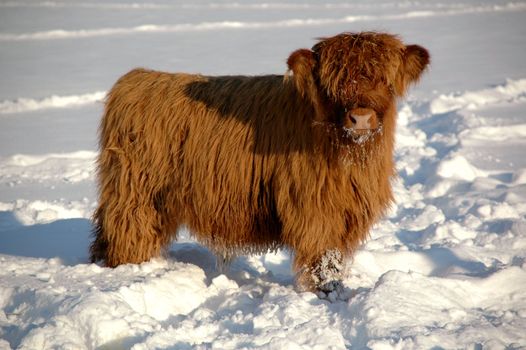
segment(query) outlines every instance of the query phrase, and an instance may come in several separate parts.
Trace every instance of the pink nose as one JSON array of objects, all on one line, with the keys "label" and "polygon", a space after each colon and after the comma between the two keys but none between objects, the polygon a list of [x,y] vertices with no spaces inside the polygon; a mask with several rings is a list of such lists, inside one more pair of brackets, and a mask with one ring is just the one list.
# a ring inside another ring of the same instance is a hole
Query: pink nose
[{"label": "pink nose", "polygon": [[356,131],[365,131],[378,128],[378,123],[376,114],[374,110],[369,108],[356,108],[351,110],[350,115],[350,119],[352,124],[352,128]]},{"label": "pink nose", "polygon": [[351,120],[354,124],[354,128],[362,130],[363,129],[371,129],[370,120],[371,115],[351,115]]}]

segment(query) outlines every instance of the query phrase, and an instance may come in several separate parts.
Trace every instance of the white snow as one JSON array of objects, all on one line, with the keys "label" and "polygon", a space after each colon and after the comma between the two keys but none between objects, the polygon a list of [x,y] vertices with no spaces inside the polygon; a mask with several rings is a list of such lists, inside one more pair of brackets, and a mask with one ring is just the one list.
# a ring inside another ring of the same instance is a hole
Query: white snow
[{"label": "white snow", "polygon": [[491,88],[485,89],[475,92],[468,92],[457,94],[440,95],[439,98],[433,100],[430,107],[431,113],[436,114],[444,113],[459,109],[464,109],[475,110],[489,104],[510,103],[517,101],[526,101],[526,79],[521,79],[516,81],[508,80],[505,85],[502,85]]},{"label": "white snow", "polygon": [[84,105],[102,101],[106,93],[105,91],[100,91],[96,92],[81,95],[61,96],[55,95],[38,100],[29,98],[20,98],[13,101],[8,100],[0,102],[0,114],[8,114],[25,112],[53,108],[64,108]]},{"label": "white snow", "polygon": [[[485,5],[469,7],[457,7],[438,9],[431,11],[410,11],[398,14],[347,16],[339,18],[309,18],[301,19],[295,18],[284,20],[259,22],[255,21],[248,22],[242,21],[228,21],[174,24],[157,25],[153,24],[144,24],[133,27],[112,27],[92,29],[68,30],[56,29],[38,32],[17,34],[5,33],[0,33],[0,42],[7,41],[44,40],[78,38],[119,35],[130,35],[147,32],[160,33],[206,31],[233,29],[255,29],[276,28],[318,26],[370,21],[399,20],[415,18],[437,17],[489,12],[526,11],[526,4],[519,2],[511,2],[503,5]],[[137,8],[148,8],[143,6]]]},{"label": "white snow", "polygon": [[[371,1],[212,1],[25,1],[0,1],[0,285],[0,349],[419,349],[423,348],[526,349],[526,82],[526,29],[524,1],[479,0],[426,2],[377,0]],[[287,250],[256,256],[237,257],[223,274],[217,270],[212,252],[194,242],[185,228],[164,256],[140,265],[125,265],[112,270],[88,263],[91,225],[89,220],[97,202],[94,175],[98,126],[104,94],[118,77],[133,67],[218,74],[285,73],[287,55],[298,48],[312,46],[315,38],[343,32],[373,29],[398,33],[406,42],[424,45],[432,53],[432,67],[399,107],[396,155],[399,177],[393,184],[397,202],[373,230],[369,240],[348,262],[341,296],[321,299],[313,293],[299,292],[295,287]]]}]

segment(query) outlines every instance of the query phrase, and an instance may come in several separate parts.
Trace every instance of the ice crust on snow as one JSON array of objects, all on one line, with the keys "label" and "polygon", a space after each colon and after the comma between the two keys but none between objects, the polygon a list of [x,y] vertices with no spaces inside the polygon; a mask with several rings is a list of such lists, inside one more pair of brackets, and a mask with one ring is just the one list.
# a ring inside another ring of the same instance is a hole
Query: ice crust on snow
[{"label": "ice crust on snow", "polygon": [[[146,3],[85,1],[65,2],[0,2],[0,68],[7,83],[0,86],[0,131],[7,136],[11,129],[49,128],[38,134],[38,148],[29,138],[12,139],[11,146],[0,136],[0,168],[0,349],[419,349],[424,348],[519,349],[526,348],[526,150],[524,113],[526,106],[526,70],[515,62],[526,42],[522,34],[524,2],[469,1],[461,3],[383,2],[352,3],[226,2]],[[285,69],[282,63],[270,63],[298,48],[312,45],[310,38],[371,28],[399,32],[405,41],[429,47],[434,61],[429,71],[399,106],[395,159],[400,176],[393,183],[396,201],[385,217],[372,230],[370,239],[356,252],[342,278],[342,294],[322,297],[295,289],[290,254],[285,250],[254,256],[240,256],[223,272],[216,270],[213,252],[195,243],[185,228],[179,232],[179,240],[161,257],[139,265],[124,265],[112,270],[89,263],[90,217],[97,203],[94,179],[97,119],[91,115],[117,76],[139,64],[169,70],[207,70],[218,74],[257,73]],[[91,126],[92,148],[74,143]]]}]

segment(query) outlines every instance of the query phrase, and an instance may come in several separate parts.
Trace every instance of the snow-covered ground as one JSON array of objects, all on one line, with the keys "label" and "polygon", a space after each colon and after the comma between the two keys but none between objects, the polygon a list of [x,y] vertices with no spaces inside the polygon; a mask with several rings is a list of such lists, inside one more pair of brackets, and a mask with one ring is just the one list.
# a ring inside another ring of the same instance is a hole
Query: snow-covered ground
[{"label": "snow-covered ground", "polygon": [[[526,1],[473,0],[409,1],[345,1],[253,0],[247,1],[197,0],[137,2],[130,0],[0,1],[0,349],[378,349],[447,348],[492,349],[526,349]],[[105,92],[120,75],[137,66],[166,70],[221,74],[284,73],[287,54],[298,48],[312,46],[315,37],[371,29],[397,32],[406,42],[424,45],[432,53],[432,67],[399,108],[396,158],[400,177],[394,185],[397,202],[387,217],[374,227],[370,239],[355,256],[345,278],[348,300],[329,301],[295,290],[288,251],[236,259],[225,275],[218,273],[212,253],[193,242],[186,231],[165,257],[143,264],[108,269],[88,263],[89,218],[96,203],[93,162],[97,151],[96,131]]]}]

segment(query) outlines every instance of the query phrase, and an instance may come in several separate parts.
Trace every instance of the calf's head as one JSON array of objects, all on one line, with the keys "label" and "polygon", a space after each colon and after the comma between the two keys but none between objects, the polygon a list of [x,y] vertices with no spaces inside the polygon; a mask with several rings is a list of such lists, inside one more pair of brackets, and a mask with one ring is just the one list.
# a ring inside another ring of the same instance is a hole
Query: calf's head
[{"label": "calf's head", "polygon": [[301,49],[292,53],[287,62],[289,68],[293,73],[293,79],[297,90],[304,98],[311,101],[315,111],[314,122],[329,124],[341,130],[343,135],[350,138],[380,129],[385,125],[394,126],[394,120],[386,120],[395,118],[396,99],[403,96],[411,83],[416,82],[429,63],[430,58],[426,49],[417,45],[404,45],[395,35],[373,32],[364,32],[360,33],[345,33],[322,39],[310,49]]}]

